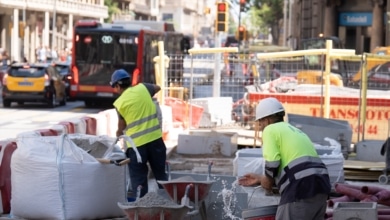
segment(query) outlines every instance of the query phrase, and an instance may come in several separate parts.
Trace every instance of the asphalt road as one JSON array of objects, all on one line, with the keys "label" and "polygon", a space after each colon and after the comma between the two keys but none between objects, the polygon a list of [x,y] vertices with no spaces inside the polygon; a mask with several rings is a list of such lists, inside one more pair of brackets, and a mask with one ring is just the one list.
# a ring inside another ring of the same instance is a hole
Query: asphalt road
[{"label": "asphalt road", "polygon": [[4,108],[2,105],[2,100],[0,95],[0,140],[11,138],[15,138],[19,133],[49,127],[54,124],[57,124],[62,121],[66,121],[67,119],[76,118],[86,115],[97,113],[110,107],[94,108],[87,108],[84,106],[84,102],[79,101],[73,102],[68,102],[66,106],[58,106],[54,108],[49,108],[42,104],[38,103],[27,103],[24,105],[18,105],[14,102],[10,108]]}]

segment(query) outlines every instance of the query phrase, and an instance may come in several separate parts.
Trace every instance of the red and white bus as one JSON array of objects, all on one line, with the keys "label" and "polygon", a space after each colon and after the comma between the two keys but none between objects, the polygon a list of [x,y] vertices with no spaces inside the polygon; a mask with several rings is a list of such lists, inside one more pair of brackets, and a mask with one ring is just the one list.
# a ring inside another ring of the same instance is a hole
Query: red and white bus
[{"label": "red and white bus", "polygon": [[[75,25],[73,42],[71,67],[72,73],[72,77],[70,83],[70,97],[75,100],[79,100],[84,101],[87,107],[93,106],[99,103],[111,103],[119,96],[109,84],[111,75],[116,69],[123,68],[133,75],[133,85],[141,82],[156,83],[153,58],[158,55],[158,41],[166,41],[167,35],[161,31],[156,31],[146,26],[135,24],[117,24],[101,23],[97,21],[85,20],[81,20]],[[181,37],[173,40],[175,43],[165,45],[167,51],[181,53],[183,52],[182,43],[183,35],[177,35]]]}]

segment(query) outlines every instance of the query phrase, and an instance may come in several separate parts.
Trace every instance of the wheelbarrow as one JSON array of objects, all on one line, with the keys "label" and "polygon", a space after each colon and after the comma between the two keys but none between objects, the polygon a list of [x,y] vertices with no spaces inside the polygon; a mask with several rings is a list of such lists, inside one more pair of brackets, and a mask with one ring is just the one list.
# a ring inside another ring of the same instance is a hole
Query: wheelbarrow
[{"label": "wheelbarrow", "polygon": [[[204,200],[207,196],[210,190],[212,185],[215,181],[205,180],[207,181],[196,181],[191,178],[181,177],[182,178],[175,179],[168,181],[156,181],[162,185],[164,189],[172,200],[176,203],[181,202],[180,199],[184,198],[188,198],[190,202],[194,203],[194,210],[186,214],[188,215],[194,215],[200,213],[202,217],[202,219],[206,219],[206,210]],[[192,185],[194,189],[188,190],[188,185]]]},{"label": "wheelbarrow", "polygon": [[118,205],[125,213],[129,220],[171,220],[175,219],[176,220],[180,220],[184,218],[187,213],[190,209],[190,207],[184,205],[166,206],[135,206],[130,204],[132,203],[118,203]]}]

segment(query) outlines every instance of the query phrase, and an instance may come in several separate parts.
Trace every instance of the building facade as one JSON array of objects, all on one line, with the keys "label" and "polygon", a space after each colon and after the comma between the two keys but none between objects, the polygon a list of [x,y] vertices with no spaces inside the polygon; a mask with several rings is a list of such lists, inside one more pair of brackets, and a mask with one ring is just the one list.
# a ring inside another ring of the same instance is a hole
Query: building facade
[{"label": "building facade", "polygon": [[362,1],[350,0],[295,0],[293,4],[293,11],[297,11],[297,13],[291,13],[292,24],[294,28],[290,36],[299,42],[301,39],[317,37],[321,34],[325,36],[338,36],[344,44],[345,48],[354,49],[359,53],[366,52],[370,52],[376,47],[390,45],[390,36],[387,12],[390,12],[390,6],[386,0],[366,0]]},{"label": "building facade", "polygon": [[71,42],[73,31],[73,27],[75,22],[80,19],[95,19],[102,20],[108,17],[108,11],[106,6],[104,6],[104,0],[2,0],[0,4],[0,31],[1,29],[0,43],[1,47],[9,52],[11,60],[21,61],[24,56],[30,61],[35,61],[36,49],[40,46],[55,46],[58,48],[71,47]]},{"label": "building facade", "polygon": [[138,1],[130,0],[117,0],[118,6],[121,11],[120,13],[113,16],[113,19],[126,20],[153,20],[173,22],[176,30],[185,34],[197,36],[204,25],[209,26],[210,22],[208,16],[204,14],[204,10],[207,4],[208,0],[136,0]]}]

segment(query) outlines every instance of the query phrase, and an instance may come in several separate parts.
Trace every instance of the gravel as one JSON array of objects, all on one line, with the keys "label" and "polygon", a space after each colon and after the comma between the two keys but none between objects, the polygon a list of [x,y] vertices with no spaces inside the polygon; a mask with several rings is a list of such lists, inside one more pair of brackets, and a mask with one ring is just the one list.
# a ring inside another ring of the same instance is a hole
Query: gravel
[{"label": "gravel", "polygon": [[169,206],[173,206],[175,207],[180,206],[174,202],[159,195],[155,192],[148,192],[146,195],[141,198],[136,200],[135,202],[129,202],[125,205],[131,206],[146,207],[154,207]]},{"label": "gravel", "polygon": [[107,150],[109,146],[107,146],[103,143],[97,140],[94,141],[90,139],[76,138],[72,138],[74,139],[71,139],[77,146],[88,152],[89,151],[90,151],[89,154],[96,158],[102,158],[104,154]]}]

